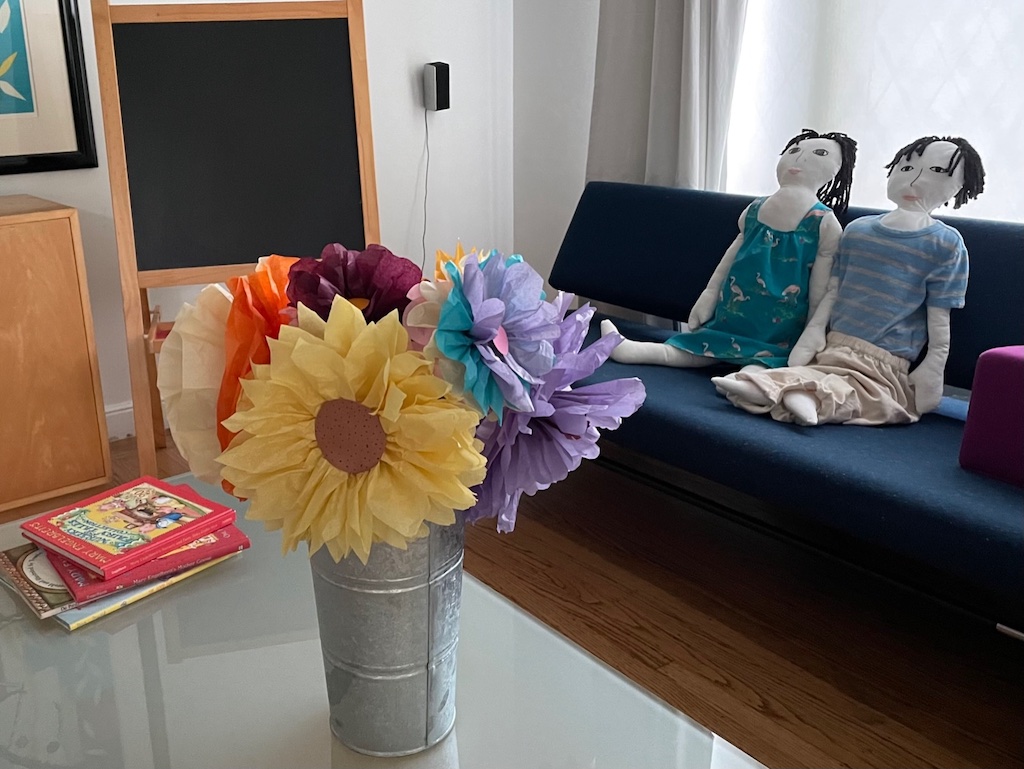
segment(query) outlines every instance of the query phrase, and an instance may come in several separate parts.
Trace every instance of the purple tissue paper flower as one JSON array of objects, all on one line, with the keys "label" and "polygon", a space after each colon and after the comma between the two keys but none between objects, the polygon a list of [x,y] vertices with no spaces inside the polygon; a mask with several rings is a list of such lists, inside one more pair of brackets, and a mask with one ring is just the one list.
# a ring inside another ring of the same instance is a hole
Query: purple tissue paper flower
[{"label": "purple tissue paper flower", "polygon": [[[484,421],[476,433],[483,442],[488,469],[484,483],[475,488],[477,503],[465,513],[467,522],[496,516],[498,531],[509,532],[514,529],[518,505],[522,494],[532,495],[567,477],[584,460],[598,457],[598,429],[615,429],[641,406],[646,396],[644,384],[637,378],[615,380],[572,388],[574,383],[593,374],[607,359],[621,338],[614,334],[605,336],[581,351],[594,309],[588,305],[567,317],[559,324],[560,336],[553,344],[556,360],[553,367],[531,391],[533,409],[525,412],[508,412],[503,422]],[[563,315],[572,299],[572,295],[560,295],[555,301]]]},{"label": "purple tissue paper flower", "polygon": [[393,310],[403,312],[410,301],[407,293],[423,279],[420,267],[404,257],[397,256],[381,245],[371,244],[363,251],[350,250],[336,243],[325,246],[319,259],[303,258],[293,264],[289,272],[287,295],[291,306],[297,306],[300,302],[327,320],[334,296],[340,296],[350,301],[361,310],[367,321],[374,322],[380,320]]}]

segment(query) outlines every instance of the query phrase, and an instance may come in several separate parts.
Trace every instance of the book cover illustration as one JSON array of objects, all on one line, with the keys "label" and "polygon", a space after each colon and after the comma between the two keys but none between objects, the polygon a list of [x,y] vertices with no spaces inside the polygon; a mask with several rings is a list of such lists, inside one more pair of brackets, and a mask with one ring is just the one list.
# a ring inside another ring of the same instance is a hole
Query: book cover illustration
[{"label": "book cover illustration", "polygon": [[169,486],[153,478],[144,477],[72,506],[59,509],[27,521],[21,527],[24,535],[48,549],[55,551],[109,579],[199,537],[221,528],[234,520],[234,510],[203,499],[186,488]]},{"label": "book cover illustration", "polygon": [[231,553],[205,562],[187,570],[178,572],[120,592],[103,597],[90,603],[63,611],[54,615],[53,619],[65,629],[70,631],[113,613],[120,609],[203,571],[213,566],[238,555],[238,553]]},{"label": "book cover illustration", "polygon": [[45,552],[32,542],[0,552],[0,577],[8,587],[18,594],[39,618],[46,618],[76,606],[76,602],[47,558]]},{"label": "book cover illustration", "polygon": [[47,553],[50,562],[76,601],[81,604],[184,570],[221,556],[241,551],[251,546],[248,537],[234,525],[228,525],[222,529],[202,537],[110,579],[105,580],[99,575],[56,553]]}]

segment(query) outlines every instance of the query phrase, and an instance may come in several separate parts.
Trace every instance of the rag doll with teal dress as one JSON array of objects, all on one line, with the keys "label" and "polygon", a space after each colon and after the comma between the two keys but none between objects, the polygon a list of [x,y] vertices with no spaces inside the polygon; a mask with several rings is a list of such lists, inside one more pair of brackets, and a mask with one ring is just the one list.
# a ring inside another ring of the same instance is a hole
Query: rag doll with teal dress
[{"label": "rag doll with teal dress", "polygon": [[[661,343],[623,340],[611,356],[619,362],[694,367],[723,363],[769,367],[785,367],[790,351],[826,290],[841,227],[832,209],[842,214],[848,201],[857,143],[843,133],[819,134],[808,128],[788,142],[776,167],[779,189],[770,196],[756,199],[744,211],[738,220],[739,232],[689,314],[687,330]],[[602,323],[602,334],[617,332],[613,324],[607,320]]]}]

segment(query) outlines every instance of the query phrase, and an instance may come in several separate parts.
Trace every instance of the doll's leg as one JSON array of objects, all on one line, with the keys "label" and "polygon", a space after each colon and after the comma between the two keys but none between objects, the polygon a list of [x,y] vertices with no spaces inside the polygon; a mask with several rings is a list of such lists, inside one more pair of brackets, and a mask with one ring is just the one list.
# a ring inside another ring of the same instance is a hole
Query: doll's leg
[{"label": "doll's leg", "polygon": [[[641,342],[625,339],[612,351],[611,358],[618,362],[632,364],[646,364],[676,367],[701,367],[713,365],[716,361],[712,359],[690,353],[667,344],[655,342]],[[611,320],[603,320],[601,324],[602,336],[618,332]]]},{"label": "doll's leg", "polygon": [[816,426],[818,422],[818,411],[820,403],[817,397],[811,392],[804,390],[796,390],[784,393],[782,403],[786,410],[789,411],[796,423],[803,426]]},{"label": "doll's leg", "polygon": [[734,373],[723,377],[712,377],[711,381],[715,385],[718,392],[724,395],[732,395],[737,399],[758,406],[771,406],[772,402],[753,381],[736,379]]},{"label": "doll's leg", "polygon": [[[747,379],[737,379],[734,374],[723,377],[713,377],[712,381],[719,392],[755,406],[771,406],[775,403],[753,382]],[[818,411],[820,404],[815,394],[805,390],[793,390],[783,394],[781,406],[793,416],[793,421],[802,426],[814,426],[818,424]]]}]

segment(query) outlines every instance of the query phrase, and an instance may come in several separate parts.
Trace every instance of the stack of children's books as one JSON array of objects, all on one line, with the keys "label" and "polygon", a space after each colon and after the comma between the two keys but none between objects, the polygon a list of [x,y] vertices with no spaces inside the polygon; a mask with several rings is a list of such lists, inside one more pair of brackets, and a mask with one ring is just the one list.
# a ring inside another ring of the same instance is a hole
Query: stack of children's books
[{"label": "stack of children's books", "polygon": [[83,501],[25,521],[20,528],[29,542],[0,552],[0,581],[19,594],[39,618],[52,618],[67,630],[75,629],[211,567],[241,552],[251,544],[245,534],[234,526],[235,510],[203,498],[186,486],[175,486],[151,477],[143,477]]}]

